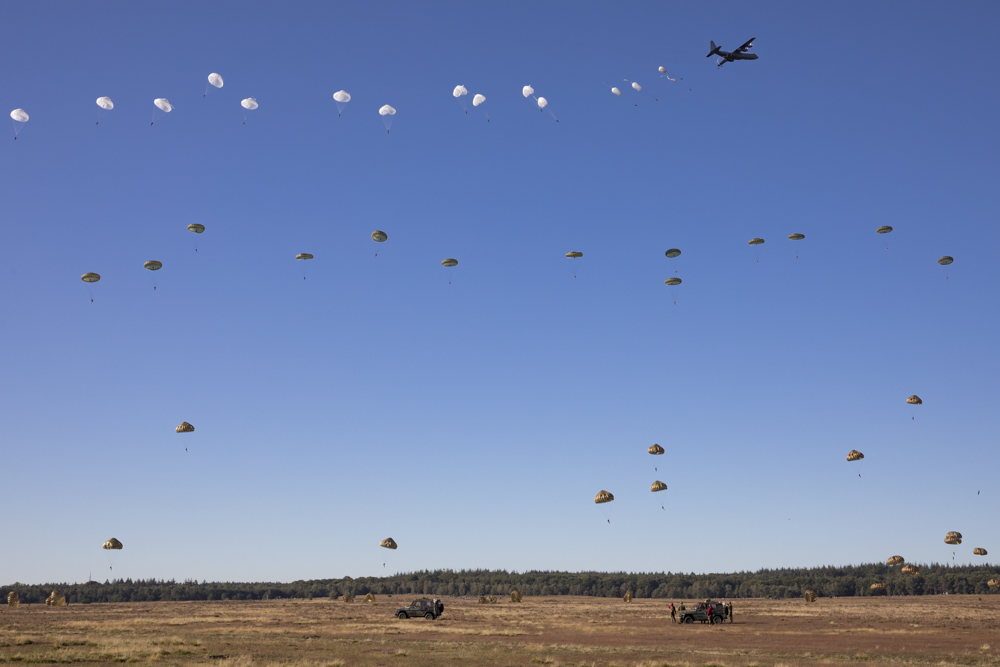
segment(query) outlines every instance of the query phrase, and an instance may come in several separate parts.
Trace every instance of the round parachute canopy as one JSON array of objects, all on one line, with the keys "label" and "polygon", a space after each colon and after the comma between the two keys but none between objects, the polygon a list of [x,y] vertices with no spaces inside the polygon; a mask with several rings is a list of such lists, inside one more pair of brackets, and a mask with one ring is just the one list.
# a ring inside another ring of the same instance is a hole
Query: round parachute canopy
[{"label": "round parachute canopy", "polygon": [[955,537],[946,537],[944,540],[945,543],[951,545],[960,545],[963,541],[959,538]]},{"label": "round parachute canopy", "polygon": [[473,107],[477,107],[486,101],[485,95],[480,94],[476,94],[473,99]]},{"label": "round parachute canopy", "polygon": [[388,238],[386,233],[380,230],[375,230],[371,235],[372,239],[377,242],[385,242]]},{"label": "round parachute canopy", "polygon": [[194,223],[187,225],[187,229],[192,232],[198,234],[202,234],[205,230],[205,225]]},{"label": "round parachute canopy", "polygon": [[102,548],[106,550],[119,550],[123,549],[123,545],[120,541],[113,537],[104,543]]},{"label": "round parachute canopy", "polygon": [[952,264],[954,260],[951,256],[943,256],[938,260],[938,264],[944,266]]},{"label": "round parachute canopy", "polygon": [[893,228],[890,226],[881,226],[877,228],[876,233],[881,234],[885,234],[889,233],[893,231]]},{"label": "round parachute canopy", "polygon": [[917,405],[922,405],[922,400],[916,395],[912,395],[906,399],[906,404]]},{"label": "round parachute canopy", "polygon": [[884,583],[873,583],[870,587],[871,590],[885,590],[888,586]]},{"label": "round parachute canopy", "polygon": [[975,555],[986,556],[987,554],[987,550],[983,548],[978,547],[973,549],[973,554]]},{"label": "round parachute canopy", "polygon": [[313,254],[307,253],[300,253],[295,256],[296,260],[310,260],[314,258]]},{"label": "round parachute canopy", "polygon": [[81,280],[87,283],[97,283],[101,278],[100,274],[89,272],[81,275]]},{"label": "round parachute canopy", "polygon": [[526,98],[534,94],[534,90],[532,86],[527,85],[522,88],[522,95]]},{"label": "round parachute canopy", "polygon": [[105,96],[97,98],[96,103],[99,107],[105,110],[109,110],[113,109],[114,105],[111,99]]},{"label": "round parachute canopy", "polygon": [[386,548],[396,550],[398,545],[391,537],[387,537],[380,542],[380,546]]},{"label": "round parachute canopy", "polygon": [[764,243],[765,242],[763,238],[754,238],[749,241],[749,245],[759,245]]},{"label": "round parachute canopy", "polygon": [[990,579],[987,583],[988,587],[995,588],[1000,587],[1000,579]]},{"label": "round parachute canopy", "polygon": [[795,233],[788,236],[789,240],[802,240],[805,238],[805,234]]},{"label": "round parachute canopy", "polygon": [[448,258],[441,262],[444,267],[452,267],[457,266],[458,260],[452,258]]},{"label": "round parachute canopy", "polygon": [[178,433],[195,432],[195,427],[191,424],[185,421],[178,425],[174,430]]},{"label": "round parachute canopy", "polygon": [[211,73],[208,77],[208,81],[213,87],[218,88],[223,87],[224,83],[223,78],[217,73]]},{"label": "round parachute canopy", "polygon": [[617,96],[621,96],[621,90],[616,87],[611,87],[611,92]]},{"label": "round parachute canopy", "polygon": [[148,270],[152,271],[156,271],[162,269],[162,262],[155,260],[150,260],[145,262],[143,266]]},{"label": "round parachute canopy", "polygon": [[846,458],[848,462],[864,459],[864,454],[857,450],[851,450]]},{"label": "round parachute canopy", "polygon": [[158,98],[154,100],[154,105],[161,110],[167,113],[172,112],[173,108],[169,101],[165,98]]},{"label": "round parachute canopy", "polygon": [[387,104],[382,106],[379,110],[379,114],[383,116],[391,115],[395,115],[396,109],[391,106]]},{"label": "round parachute canopy", "polygon": [[950,531],[946,534],[948,537],[952,537],[960,539],[963,537],[962,534],[956,531]]},{"label": "round parachute canopy", "polygon": [[647,450],[649,454],[654,455],[661,455],[665,453],[664,448],[657,444],[653,444]]},{"label": "round parachute canopy", "polygon": [[905,574],[911,574],[916,575],[920,573],[920,569],[913,565],[905,565],[901,568],[901,572]]},{"label": "round parachute canopy", "polygon": [[667,71],[665,67],[663,66],[659,66],[658,69],[658,71],[662,73],[666,73]]},{"label": "round parachute canopy", "polygon": [[570,258],[581,258],[583,255],[583,253],[579,251],[566,252],[565,257]]},{"label": "round parachute canopy", "polygon": [[64,595],[59,590],[54,590],[46,600],[45,603],[49,606],[66,606],[66,601]]},{"label": "round parachute canopy", "polygon": [[812,603],[817,601],[817,597],[814,591],[810,590],[807,590],[802,593],[804,598],[807,602]]},{"label": "round parachute canopy", "polygon": [[671,248],[665,252],[665,256],[669,258],[676,258],[682,254],[680,249],[675,248]]},{"label": "round parachute canopy", "polygon": [[543,109],[547,106],[548,102],[545,97],[539,97],[537,100],[538,108]]},{"label": "round parachute canopy", "polygon": [[901,556],[895,555],[891,557],[886,561],[886,565],[896,565],[903,564],[906,560]]},{"label": "round parachute canopy", "polygon": [[643,87],[636,82],[632,82],[631,87],[637,91],[641,91]]},{"label": "round parachute canopy", "polygon": [[19,606],[19,597],[17,592],[12,591],[8,593],[7,602],[9,606]]},{"label": "round parachute canopy", "polygon": [[665,284],[669,286],[673,286],[678,285],[682,283],[681,279],[676,277],[672,277],[666,280],[665,279]]},{"label": "round parachute canopy", "polygon": [[14,121],[21,122],[28,122],[30,116],[22,109],[18,108],[10,112],[10,116]]},{"label": "round parachute canopy", "polygon": [[605,490],[601,490],[595,497],[595,503],[599,504],[604,503],[610,502],[614,500],[614,496],[609,492]]},{"label": "round parachute canopy", "polygon": [[255,98],[247,98],[241,101],[241,106],[248,110],[254,110],[258,108],[258,104]]},{"label": "round parachute canopy", "polygon": [[455,98],[459,98],[460,97],[468,94],[468,91],[464,85],[459,85],[454,88],[452,93]]},{"label": "round parachute canopy", "polygon": [[667,485],[661,481],[657,480],[652,484],[650,488],[651,492],[656,492],[668,489]]},{"label": "round parachute canopy", "polygon": [[339,90],[333,94],[333,98],[336,102],[343,103],[348,103],[351,99],[351,95],[343,90]]}]

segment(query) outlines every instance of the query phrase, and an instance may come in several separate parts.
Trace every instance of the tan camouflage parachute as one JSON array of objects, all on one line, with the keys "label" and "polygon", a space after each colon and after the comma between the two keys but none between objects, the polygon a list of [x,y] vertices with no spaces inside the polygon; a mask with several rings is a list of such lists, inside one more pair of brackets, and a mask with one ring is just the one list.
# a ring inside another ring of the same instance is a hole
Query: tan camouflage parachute
[{"label": "tan camouflage parachute", "polygon": [[570,258],[581,258],[583,255],[583,253],[579,251],[566,252],[565,257]]},{"label": "tan camouflage parachute", "polygon": [[853,461],[860,460],[864,458],[864,454],[857,450],[851,450],[845,459],[848,461]]},{"label": "tan camouflage parachute", "polygon": [[987,585],[991,588],[996,588],[1000,587],[1000,579],[992,579],[988,580]]},{"label": "tan camouflage parachute", "polygon": [[623,602],[629,603],[632,601],[633,597],[631,590],[627,591],[623,598]]},{"label": "tan camouflage parachute", "polygon": [[987,554],[987,549],[978,547],[973,549],[973,554],[975,555],[986,556]]},{"label": "tan camouflage parachute", "polygon": [[386,548],[395,550],[397,547],[397,543],[391,537],[387,537],[380,542],[380,546]]},{"label": "tan camouflage parachute", "polygon": [[459,260],[452,258],[448,258],[441,262],[443,266],[448,268],[452,267],[457,266]]},{"label": "tan camouflage parachute", "polygon": [[598,504],[610,502],[614,500],[614,496],[609,492],[605,490],[601,490],[595,497],[594,502]]},{"label": "tan camouflage parachute", "polygon": [[349,594],[344,593],[343,597],[343,601],[346,603],[353,603],[354,601],[353,597]]},{"label": "tan camouflage parachute", "polygon": [[369,593],[365,596],[364,601],[366,603],[376,603],[376,599],[374,595],[371,593]]},{"label": "tan camouflage parachute", "polygon": [[812,603],[817,601],[817,597],[813,590],[807,590],[802,594],[807,603]]},{"label": "tan camouflage parachute", "polygon": [[162,262],[155,260],[150,260],[145,262],[144,262],[143,266],[148,270],[153,271],[159,271],[162,267]]},{"label": "tan camouflage parachute", "polygon": [[952,264],[954,260],[952,256],[944,256],[938,259],[938,265],[946,266]]},{"label": "tan camouflage parachute", "polygon": [[17,592],[11,591],[8,595],[7,600],[7,604],[12,607],[15,607],[19,605],[19,597]]},{"label": "tan camouflage parachute", "polygon": [[953,531],[949,531],[944,539],[944,543],[951,545],[960,545],[962,542],[962,537],[960,533]]},{"label": "tan camouflage parachute", "polygon": [[919,568],[913,565],[904,565],[901,569],[902,574],[909,574],[916,575],[920,574]]},{"label": "tan camouflage parachute", "polygon": [[803,240],[805,237],[805,235],[800,233],[793,233],[788,236],[789,240]]},{"label": "tan camouflage parachute", "polygon": [[517,590],[513,590],[510,595],[511,601],[513,603],[522,603],[522,596]]},{"label": "tan camouflage parachute", "polygon": [[95,283],[100,281],[101,277],[98,273],[89,272],[81,275],[81,280],[87,283]]},{"label": "tan camouflage parachute", "polygon": [[372,239],[377,242],[385,242],[388,238],[386,233],[380,230],[375,230],[371,235]]},{"label": "tan camouflage parachute", "polygon": [[753,238],[749,241],[749,245],[755,246],[756,245],[764,244],[765,242],[763,238]]},{"label": "tan camouflage parachute", "polygon": [[676,258],[682,254],[680,249],[674,248],[670,248],[665,253],[666,258]]},{"label": "tan camouflage parachute", "polygon": [[497,596],[480,596],[478,602],[480,604],[497,604]]},{"label": "tan camouflage parachute", "polygon": [[46,600],[45,602],[47,606],[66,606],[66,601],[64,595],[58,590],[54,590]]},{"label": "tan camouflage parachute", "polygon": [[647,449],[648,453],[652,455],[661,455],[665,453],[665,451],[659,444],[654,444]]},{"label": "tan camouflage parachute", "polygon": [[313,254],[307,253],[300,253],[295,256],[296,261],[297,260],[310,260],[314,258]]},{"label": "tan camouflage parachute", "polygon": [[906,560],[901,556],[895,555],[891,557],[886,561],[886,565],[898,565],[903,564]]},{"label": "tan camouflage parachute", "polygon": [[194,432],[196,428],[188,422],[184,421],[179,425],[175,428],[175,432],[179,433]]},{"label": "tan camouflage parachute", "polygon": [[191,232],[198,234],[202,234],[205,230],[205,226],[197,223],[187,225],[187,229]]},{"label": "tan camouflage parachute", "polygon": [[656,492],[668,489],[667,485],[661,481],[657,480],[651,486],[651,492]]},{"label": "tan camouflage parachute", "polygon": [[104,543],[102,548],[106,550],[119,550],[123,549],[123,545],[120,541],[113,537]]},{"label": "tan camouflage parachute", "polygon": [[916,395],[912,395],[906,399],[906,404],[917,405],[922,405],[922,400]]},{"label": "tan camouflage parachute", "polygon": [[870,587],[871,590],[876,591],[880,590],[884,590],[887,588],[887,584],[883,583],[873,583]]},{"label": "tan camouflage parachute", "polygon": [[665,279],[665,284],[669,286],[674,286],[678,285],[682,283],[681,279],[677,277],[672,277],[666,280]]},{"label": "tan camouflage parachute", "polygon": [[893,228],[890,226],[881,226],[876,229],[876,233],[879,234],[885,234],[889,233],[893,231]]},{"label": "tan camouflage parachute", "polygon": [[956,531],[950,531],[945,535],[947,536],[954,537],[960,539],[963,537],[961,533]]}]

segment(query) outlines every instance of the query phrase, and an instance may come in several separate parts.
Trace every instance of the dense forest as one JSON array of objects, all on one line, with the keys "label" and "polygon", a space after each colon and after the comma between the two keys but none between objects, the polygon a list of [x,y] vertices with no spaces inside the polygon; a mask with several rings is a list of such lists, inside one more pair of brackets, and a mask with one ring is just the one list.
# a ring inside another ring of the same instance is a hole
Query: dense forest
[{"label": "dense forest", "polygon": [[[630,591],[638,598],[702,599],[707,598],[798,598],[808,589],[823,597],[878,595],[989,594],[988,579],[1000,577],[1000,566],[974,566],[920,565],[920,575],[903,575],[898,568],[876,563],[854,566],[764,570],[726,574],[559,572],[515,572],[480,570],[444,570],[415,572],[390,576],[299,581],[288,583],[215,583],[191,581],[122,580],[76,584],[54,583],[42,585],[14,584],[0,588],[0,596],[16,590],[22,603],[42,603],[54,588],[63,591],[68,603],[219,600],[258,600],[304,598],[338,598],[346,593],[356,596],[371,592],[377,595],[479,596],[486,595],[506,596],[515,588],[523,595],[572,595],[619,597]],[[873,592],[869,587],[879,581],[887,584],[886,591]]]}]

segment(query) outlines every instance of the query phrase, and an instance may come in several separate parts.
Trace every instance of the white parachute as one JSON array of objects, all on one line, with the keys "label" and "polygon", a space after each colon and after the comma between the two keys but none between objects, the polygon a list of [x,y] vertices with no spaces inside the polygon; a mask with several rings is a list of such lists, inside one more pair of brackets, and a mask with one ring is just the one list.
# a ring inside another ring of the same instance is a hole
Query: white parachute
[{"label": "white parachute", "polygon": [[386,104],[379,109],[379,113],[382,118],[388,134],[389,132],[393,117],[396,113],[396,109],[390,105]]},{"label": "white parachute", "polygon": [[167,98],[157,98],[154,100],[154,104],[157,108],[166,113],[170,113],[173,109],[173,107]]},{"label": "white parachute", "polygon": [[548,104],[548,100],[544,97],[540,97],[538,98],[537,99],[537,103],[540,110],[545,108]]},{"label": "white parachute", "polygon": [[23,109],[19,108],[10,112],[10,116],[12,119],[14,126],[14,139],[16,140],[19,133],[23,128],[24,124],[28,122],[29,116]]},{"label": "white parachute", "polygon": [[254,110],[258,108],[258,104],[255,98],[250,97],[245,99],[241,101],[241,106],[245,109],[250,110]]},{"label": "white parachute", "polygon": [[468,94],[468,90],[465,86],[460,84],[456,86],[453,90],[452,94],[454,98],[458,101],[463,109],[463,110],[467,115],[467,106],[464,97]]},{"label": "white parachute", "polygon": [[217,73],[211,73],[208,77],[208,81],[210,85],[216,88],[222,88],[224,84],[223,78]]},{"label": "white parachute", "polygon": [[339,117],[343,110],[346,105],[351,99],[351,95],[343,90],[339,90],[333,94],[333,98],[337,106],[338,110],[338,115]]},{"label": "white parachute", "polygon": [[637,91],[637,92],[642,90],[642,86],[636,82],[632,82],[631,85],[633,89]]},{"label": "white parachute", "polygon": [[486,100],[485,96],[481,94],[476,94],[473,99],[473,107],[477,107],[485,102]]},{"label": "white parachute", "polygon": [[617,96],[621,96],[621,90],[616,87],[611,87],[611,92]]},{"label": "white parachute", "polygon": [[112,110],[114,106],[113,102],[110,98],[105,96],[97,98],[96,103],[100,108],[106,111]]},{"label": "white parachute", "polygon": [[528,98],[529,96],[533,96],[534,92],[533,86],[527,85],[522,88],[522,93],[525,98]]}]

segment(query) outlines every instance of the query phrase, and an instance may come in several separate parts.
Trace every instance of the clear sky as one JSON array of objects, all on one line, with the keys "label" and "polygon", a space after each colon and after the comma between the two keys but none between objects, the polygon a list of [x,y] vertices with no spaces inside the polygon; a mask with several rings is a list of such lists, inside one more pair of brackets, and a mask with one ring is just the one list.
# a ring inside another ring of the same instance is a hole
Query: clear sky
[{"label": "clear sky", "polygon": [[[0,419],[2,582],[82,581],[111,575],[101,544],[113,535],[124,543],[113,575],[207,580],[284,580],[372,575],[427,568],[717,571],[878,561],[898,553],[915,562],[971,562],[976,545],[997,553],[1000,233],[997,228],[997,3],[276,3],[21,3],[4,9],[0,107],[31,114],[16,140],[0,141]],[[753,36],[759,60],[715,67],[708,41],[732,49]],[[526,83],[547,98],[556,120],[520,94]],[[385,103],[398,109],[388,136],[376,110]],[[354,96],[339,118],[331,95],[342,88]],[[450,93],[460,83],[469,90],[467,115]],[[225,87],[203,96],[211,71],[223,75]],[[176,108],[149,125],[159,96]],[[101,273],[92,302],[80,275]],[[966,536],[957,550],[941,541],[949,529]],[[97,124],[99,95],[116,104]],[[163,261],[154,291],[147,259]],[[617,497],[609,506],[592,502],[602,488]],[[304,281],[297,253],[314,253]],[[490,121],[470,101],[484,93]],[[377,547],[389,535],[400,544],[395,553]],[[181,420],[196,425],[193,435],[173,432]],[[244,114],[244,97],[256,97],[260,109]]]}]

